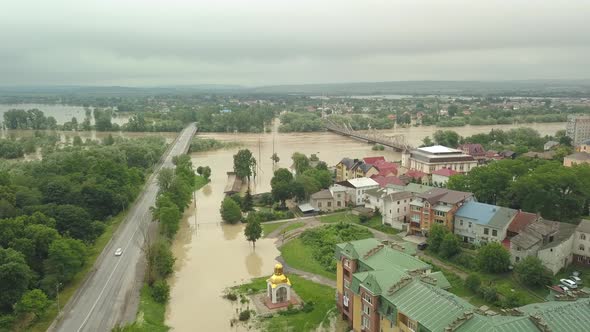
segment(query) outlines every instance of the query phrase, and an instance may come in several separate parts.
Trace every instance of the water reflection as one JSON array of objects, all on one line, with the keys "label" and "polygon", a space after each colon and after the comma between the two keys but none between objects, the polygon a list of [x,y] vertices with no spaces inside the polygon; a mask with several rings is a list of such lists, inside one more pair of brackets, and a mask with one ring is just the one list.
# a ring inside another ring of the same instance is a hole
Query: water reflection
[{"label": "water reflection", "polygon": [[262,272],[261,268],[263,264],[262,258],[256,252],[253,248],[252,251],[248,256],[246,256],[245,262],[248,273],[253,276],[261,276],[263,272]]}]

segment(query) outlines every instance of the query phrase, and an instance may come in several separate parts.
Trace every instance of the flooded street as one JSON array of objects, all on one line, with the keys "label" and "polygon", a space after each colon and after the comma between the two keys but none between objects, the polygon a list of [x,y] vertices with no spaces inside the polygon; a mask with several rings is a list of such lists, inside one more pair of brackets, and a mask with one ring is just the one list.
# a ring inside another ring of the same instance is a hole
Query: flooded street
[{"label": "flooded street", "polygon": [[[255,252],[245,239],[242,225],[224,225],[221,220],[219,209],[228,172],[233,170],[233,156],[239,148],[232,148],[191,154],[194,166],[211,166],[213,181],[196,193],[196,209],[193,204],[185,213],[181,228],[173,245],[173,251],[177,259],[174,275],[171,279],[171,299],[167,308],[166,323],[176,331],[236,331],[236,327],[230,328],[229,320],[235,316],[236,305],[220,297],[225,288],[247,282],[252,277],[271,276],[278,252],[272,240],[261,239],[257,243]],[[400,160],[400,154],[390,150],[372,151],[370,145],[330,133],[254,134],[228,134],[204,133],[197,136],[213,138],[225,141],[238,141],[243,144],[242,148],[249,148],[259,162],[258,175],[252,185],[254,193],[270,191],[270,181],[273,171],[272,156],[274,136],[274,150],[278,153],[280,160],[277,167],[291,167],[291,157],[295,151],[309,155],[314,153],[331,167],[344,157],[360,157],[384,155],[388,160]],[[396,132],[409,134],[408,141],[416,145],[426,136],[441,128],[418,127],[401,129]],[[488,131],[492,128],[510,129],[517,126],[478,126],[473,127],[450,128],[465,136]],[[565,123],[531,126],[545,135],[564,128]],[[247,329],[239,326],[238,331]]]}]

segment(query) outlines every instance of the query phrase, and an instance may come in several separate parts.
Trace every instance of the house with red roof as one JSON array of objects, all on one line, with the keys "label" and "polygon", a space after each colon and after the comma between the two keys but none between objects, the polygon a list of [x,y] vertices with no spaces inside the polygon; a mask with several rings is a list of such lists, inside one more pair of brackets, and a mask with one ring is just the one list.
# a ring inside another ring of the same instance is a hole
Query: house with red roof
[{"label": "house with red roof", "polygon": [[392,162],[388,162],[384,160],[379,160],[373,164],[378,170],[379,171],[379,175],[383,176],[387,176],[388,174],[392,174],[397,177],[398,171],[398,164]]},{"label": "house with red roof", "polygon": [[399,176],[399,178],[405,182],[416,182],[422,184],[429,184],[429,179],[430,181],[428,174],[425,173],[421,171],[415,170],[409,170],[404,174]]},{"label": "house with red roof", "polygon": [[432,184],[435,186],[444,186],[452,175],[460,174],[460,173],[454,170],[446,168],[443,168],[432,172]]},{"label": "house with red roof", "polygon": [[486,152],[482,145],[480,144],[466,143],[468,144],[462,144],[457,147],[457,149],[461,150],[466,154],[470,155],[477,159],[479,158],[483,158],[486,156]]},{"label": "house with red roof", "polygon": [[375,165],[375,163],[380,161],[385,162],[385,158],[382,156],[377,156],[375,157],[367,157],[363,158],[363,161],[367,164]]}]

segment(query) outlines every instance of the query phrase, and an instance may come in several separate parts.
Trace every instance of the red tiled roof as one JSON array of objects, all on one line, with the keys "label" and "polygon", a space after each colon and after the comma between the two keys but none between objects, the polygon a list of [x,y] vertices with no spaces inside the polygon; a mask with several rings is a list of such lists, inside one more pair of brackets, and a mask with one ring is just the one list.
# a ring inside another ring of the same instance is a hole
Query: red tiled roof
[{"label": "red tiled roof", "polygon": [[385,168],[387,169],[379,170],[379,173],[376,175],[385,177],[390,176],[397,176],[398,172],[397,168]]},{"label": "red tiled roof", "polygon": [[519,211],[516,215],[513,220],[508,227],[508,231],[515,233],[519,233],[531,223],[536,220],[537,220],[538,216],[536,214],[527,212]]},{"label": "red tiled roof", "polygon": [[403,186],[407,185],[406,184],[406,183],[397,177],[393,176],[388,176],[386,177],[382,176],[376,175],[371,178],[374,180],[378,183],[379,183],[380,187],[385,187],[389,184]]},{"label": "red tiled roof", "polygon": [[443,168],[432,172],[432,174],[434,174],[449,177],[452,175],[458,174],[460,173],[451,169],[445,168]]},{"label": "red tiled roof", "polygon": [[367,157],[363,158],[364,162],[368,164],[374,165],[376,162],[381,161],[385,161],[385,158],[383,156],[379,156],[377,157]]},{"label": "red tiled roof", "polygon": [[475,144],[470,143],[466,144],[458,145],[457,149],[459,149],[472,156],[485,156],[486,152],[481,144]]},{"label": "red tiled roof", "polygon": [[421,171],[415,170],[409,170],[403,175],[407,175],[406,176],[418,179],[420,179],[425,176],[427,175],[427,174]]}]

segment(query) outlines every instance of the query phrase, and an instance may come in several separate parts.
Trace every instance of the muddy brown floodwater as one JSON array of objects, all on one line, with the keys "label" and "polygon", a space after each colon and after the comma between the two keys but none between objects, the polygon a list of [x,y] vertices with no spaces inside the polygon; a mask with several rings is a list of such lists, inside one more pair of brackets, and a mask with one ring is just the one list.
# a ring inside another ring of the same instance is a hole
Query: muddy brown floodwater
[{"label": "muddy brown floodwater", "polygon": [[[172,249],[177,259],[174,276],[170,280],[171,296],[166,315],[166,324],[176,331],[246,331],[246,327],[230,328],[229,320],[235,316],[236,305],[221,298],[224,288],[247,282],[250,278],[271,275],[276,257],[280,254],[272,240],[264,239],[257,241],[255,252],[243,236],[243,225],[226,225],[222,223],[219,211],[228,172],[233,169],[233,156],[239,148],[193,153],[192,160],[195,166],[210,166],[212,170],[211,182],[196,193],[196,203],[186,210],[182,224]],[[383,155],[389,160],[400,160],[400,154],[392,151],[372,151],[370,145],[330,133],[262,134],[198,134],[197,135],[228,141],[238,141],[243,144],[242,148],[250,149],[259,162],[258,175],[253,183],[253,192],[265,192],[270,190],[270,181],[273,171],[273,165],[270,158],[274,150],[278,153],[280,160],[277,167],[291,167],[291,154],[298,151],[309,155],[313,153],[332,167],[343,157],[358,157]],[[438,128],[417,127],[397,131],[407,135],[408,142],[415,145],[425,136],[430,135]],[[474,127],[450,128],[465,136],[485,132],[493,128],[509,129],[516,126],[478,126]],[[564,123],[533,125],[542,135],[553,134],[558,130],[566,128]],[[384,131],[387,135],[393,131]]]}]

